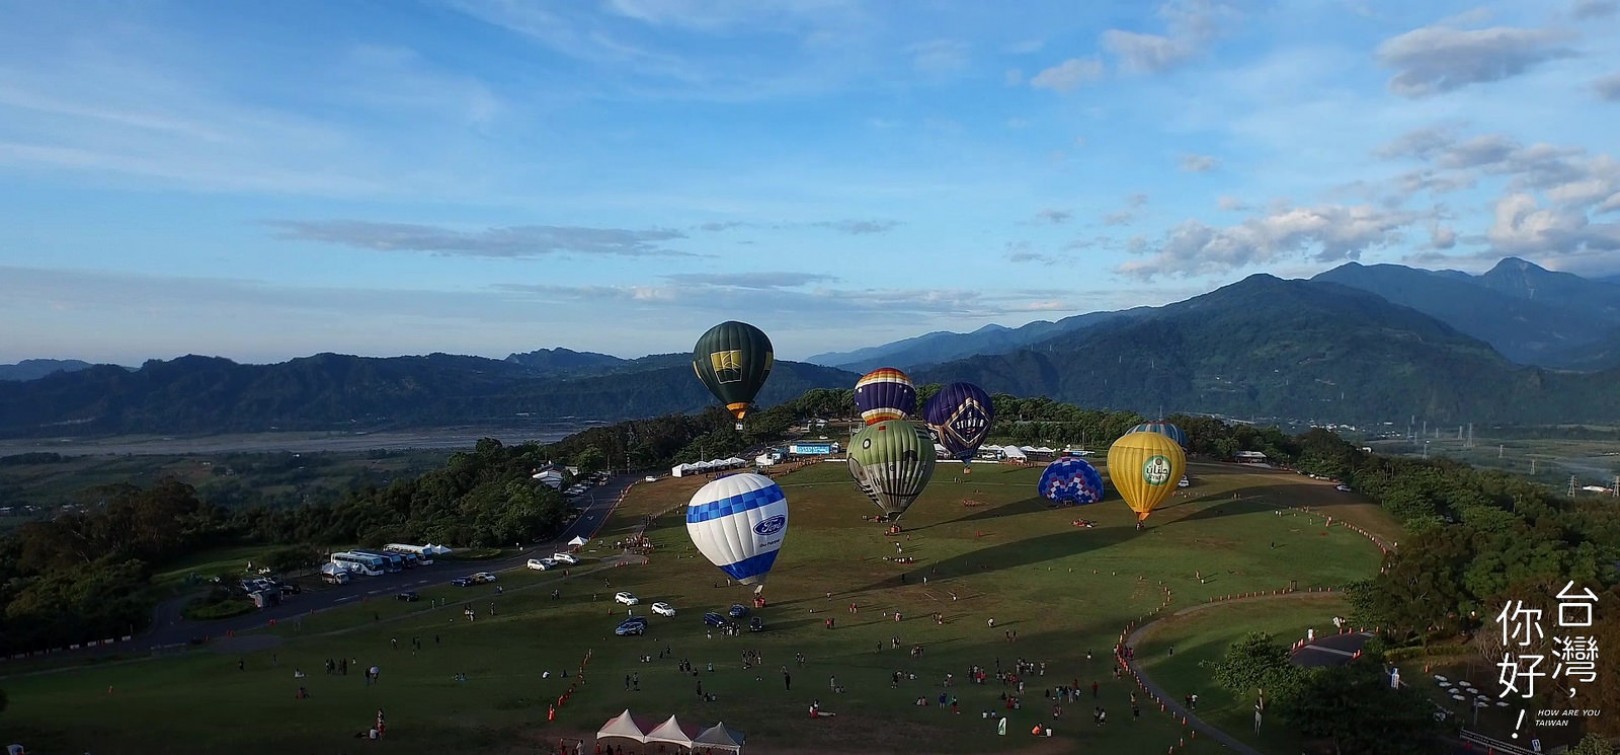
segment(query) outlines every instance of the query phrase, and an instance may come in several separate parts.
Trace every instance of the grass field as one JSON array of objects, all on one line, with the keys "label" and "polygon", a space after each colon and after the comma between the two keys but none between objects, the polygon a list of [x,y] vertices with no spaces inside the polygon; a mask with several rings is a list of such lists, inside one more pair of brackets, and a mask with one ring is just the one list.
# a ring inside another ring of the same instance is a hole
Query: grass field
[{"label": "grass field", "polygon": [[[625,707],[650,720],[671,715],[704,727],[720,720],[749,734],[749,752],[934,752],[1029,751],[1162,752],[1179,738],[1180,726],[1155,710],[1129,721],[1128,682],[1114,680],[1106,659],[1123,626],[1158,607],[1164,586],[1172,590],[1175,609],[1234,592],[1339,584],[1375,573],[1380,554],[1368,541],[1343,528],[1324,529],[1307,516],[1275,516],[1279,504],[1310,504],[1379,533],[1395,527],[1377,508],[1297,475],[1194,464],[1194,485],[1156,511],[1142,533],[1118,496],[1086,508],[1050,510],[1031,495],[1040,469],[978,464],[969,477],[943,464],[925,496],[906,514],[901,545],[918,563],[902,566],[882,559],[896,552],[880,526],[861,519],[877,510],[854,489],[842,464],[824,464],[781,477],[793,512],[787,541],[765,592],[767,632],[708,638],[700,614],[749,598],[694,551],[678,513],[662,517],[648,533],[656,547],[648,565],[602,568],[603,545],[625,535],[642,515],[679,507],[704,480],[672,479],[636,487],[573,574],[506,572],[495,588],[426,588],[419,604],[376,599],[228,641],[237,644],[146,662],[0,680],[12,701],[2,720],[13,738],[41,751],[115,753],[204,752],[261,753],[360,751],[352,735],[367,727],[378,707],[388,711],[387,750],[404,753],[525,752],[562,736],[586,736]],[[1191,646],[1221,647],[1257,624],[1292,630],[1334,609],[1283,600],[1275,614],[1204,626]],[[1009,667],[1019,658],[1046,664],[1047,676],[1029,679],[1022,710],[1001,709],[1001,684],[964,685],[969,665]],[[645,638],[611,636],[626,609],[609,601],[615,590],[634,590],[644,602],[669,601],[681,611],[675,619],[651,616],[653,631]],[[1094,727],[1088,702],[1073,705],[1054,723],[1041,688],[1098,680],[1110,723]],[[548,724],[545,705],[561,695],[588,651],[587,683]],[[934,705],[948,672],[962,712],[953,716]],[[322,673],[326,658],[349,658],[355,667],[346,678]],[[980,713],[993,707],[1011,715],[1004,739]],[[1057,737],[1035,741],[1027,732],[1037,720],[1055,725]],[[839,717],[812,722],[805,711],[814,698]],[[381,684],[367,687],[359,668],[381,666]],[[1196,682],[1175,667],[1166,667],[1166,685]],[[744,649],[760,652],[762,668],[741,669]],[[1199,738],[1186,752],[1211,754],[1221,748]],[[675,671],[682,658],[699,668],[698,679]],[[1070,525],[1080,515],[1098,522],[1094,530]],[[695,692],[699,681],[718,701],[705,703]],[[473,623],[460,615],[465,603],[479,612]],[[891,688],[890,673],[916,674]],[[433,598],[449,598],[448,607],[430,608]],[[312,698],[293,699],[301,683]],[[846,692],[830,691],[834,676]]]}]

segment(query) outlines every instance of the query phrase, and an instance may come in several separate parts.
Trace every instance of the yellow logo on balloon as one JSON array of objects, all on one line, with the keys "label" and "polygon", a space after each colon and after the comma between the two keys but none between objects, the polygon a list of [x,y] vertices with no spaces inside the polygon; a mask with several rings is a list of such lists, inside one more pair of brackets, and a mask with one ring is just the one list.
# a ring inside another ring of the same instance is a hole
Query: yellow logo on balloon
[{"label": "yellow logo on balloon", "polygon": [[727,351],[714,352],[710,354],[711,366],[716,374],[716,378],[719,383],[736,382],[742,380],[742,350],[729,350]]}]

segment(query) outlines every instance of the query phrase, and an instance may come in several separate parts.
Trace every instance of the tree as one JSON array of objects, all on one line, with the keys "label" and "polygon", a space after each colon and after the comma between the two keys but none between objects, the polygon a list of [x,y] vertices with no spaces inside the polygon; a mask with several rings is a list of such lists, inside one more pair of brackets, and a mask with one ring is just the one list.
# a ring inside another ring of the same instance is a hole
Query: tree
[{"label": "tree", "polygon": [[1297,692],[1278,706],[1283,720],[1308,737],[1330,740],[1338,753],[1426,753],[1434,751],[1434,737],[1441,733],[1441,725],[1435,720],[1433,705],[1422,692],[1406,687],[1391,689],[1381,663],[1368,656],[1344,666],[1315,669],[1305,675]]},{"label": "tree", "polygon": [[277,573],[290,572],[311,567],[319,563],[319,555],[314,549],[307,546],[286,546],[271,552],[262,559],[264,566]]},{"label": "tree", "polygon": [[1281,670],[1290,667],[1288,648],[1266,633],[1251,633],[1244,638],[1231,644],[1221,660],[1206,665],[1211,669],[1213,680],[1222,687],[1243,696],[1268,687]]},{"label": "tree", "polygon": [[589,475],[606,469],[608,465],[607,457],[598,446],[588,446],[575,455],[573,459],[573,465],[577,468],[580,475]]},{"label": "tree", "polygon": [[[1596,734],[1588,734],[1572,748],[1567,751],[1568,755],[1615,755],[1615,750],[1611,742],[1605,738]],[[3,696],[0,696],[0,702],[3,702]]]}]

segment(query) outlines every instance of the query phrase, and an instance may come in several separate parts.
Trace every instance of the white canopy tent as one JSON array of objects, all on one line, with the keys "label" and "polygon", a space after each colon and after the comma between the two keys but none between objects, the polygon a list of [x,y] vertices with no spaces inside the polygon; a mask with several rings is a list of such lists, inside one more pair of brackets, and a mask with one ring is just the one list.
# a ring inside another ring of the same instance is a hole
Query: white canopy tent
[{"label": "white canopy tent", "polygon": [[588,540],[582,536],[576,536],[568,542],[568,546],[581,547],[587,544]]},{"label": "white canopy tent", "polygon": [[672,716],[646,734],[643,741],[647,744],[669,744],[679,748],[691,749],[694,739],[684,731],[676,716]]},{"label": "white canopy tent", "polygon": [[597,732],[596,739],[619,738],[628,739],[638,743],[645,743],[647,739],[641,728],[634,720],[630,712],[627,708],[623,713],[605,723]]},{"label": "white canopy tent", "polygon": [[1020,461],[1027,460],[1027,454],[1021,449],[1015,446],[1008,445],[999,449],[1007,459]]},{"label": "white canopy tent", "polygon": [[693,739],[692,748],[694,752],[701,752],[705,753],[720,752],[740,753],[745,740],[745,733],[726,727],[722,722],[702,732]]}]

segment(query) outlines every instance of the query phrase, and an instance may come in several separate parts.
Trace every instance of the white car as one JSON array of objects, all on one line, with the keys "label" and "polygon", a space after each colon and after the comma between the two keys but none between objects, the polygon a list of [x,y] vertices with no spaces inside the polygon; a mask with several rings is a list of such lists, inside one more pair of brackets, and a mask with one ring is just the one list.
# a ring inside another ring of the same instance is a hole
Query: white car
[{"label": "white car", "polygon": [[676,609],[667,603],[663,602],[657,602],[652,605],[651,609],[653,613],[673,618],[676,614]]},{"label": "white car", "polygon": [[530,558],[526,564],[527,568],[534,570],[539,570],[543,571],[551,568],[555,566],[555,562],[549,559],[536,559]]},{"label": "white car", "polygon": [[477,581],[481,583],[488,583],[497,581],[497,576],[494,572],[478,572],[472,577]]},{"label": "white car", "polygon": [[627,592],[618,592],[614,597],[616,602],[627,605],[638,605],[640,601],[633,593]]},{"label": "white car", "polygon": [[574,555],[567,553],[554,553],[551,558],[554,562],[565,563],[571,565],[576,565],[579,563],[579,559]]}]

